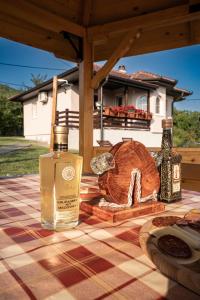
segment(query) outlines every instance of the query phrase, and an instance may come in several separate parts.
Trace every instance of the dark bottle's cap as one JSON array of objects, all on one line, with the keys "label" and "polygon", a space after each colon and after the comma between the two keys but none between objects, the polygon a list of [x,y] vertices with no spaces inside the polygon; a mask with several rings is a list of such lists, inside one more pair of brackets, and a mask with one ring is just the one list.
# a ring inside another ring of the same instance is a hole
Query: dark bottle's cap
[{"label": "dark bottle's cap", "polygon": [[165,129],[171,129],[173,126],[173,122],[172,118],[166,118],[168,119],[163,119],[162,122],[162,128]]},{"label": "dark bottle's cap", "polygon": [[67,150],[68,148],[68,131],[69,131],[67,126],[60,126],[56,125],[53,127],[54,137],[54,150]]}]

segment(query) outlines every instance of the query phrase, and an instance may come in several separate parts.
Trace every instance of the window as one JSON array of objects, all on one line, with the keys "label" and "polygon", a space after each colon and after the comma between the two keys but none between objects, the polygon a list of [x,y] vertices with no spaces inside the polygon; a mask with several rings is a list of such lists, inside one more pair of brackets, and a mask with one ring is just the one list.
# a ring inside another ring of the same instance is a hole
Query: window
[{"label": "window", "polygon": [[37,102],[36,101],[32,103],[32,117],[33,119],[37,118]]},{"label": "window", "polygon": [[145,95],[141,96],[139,96],[136,101],[136,108],[139,109],[146,111],[147,111],[147,96]]},{"label": "window", "polygon": [[155,112],[156,114],[160,114],[160,96],[157,96],[156,101]]}]

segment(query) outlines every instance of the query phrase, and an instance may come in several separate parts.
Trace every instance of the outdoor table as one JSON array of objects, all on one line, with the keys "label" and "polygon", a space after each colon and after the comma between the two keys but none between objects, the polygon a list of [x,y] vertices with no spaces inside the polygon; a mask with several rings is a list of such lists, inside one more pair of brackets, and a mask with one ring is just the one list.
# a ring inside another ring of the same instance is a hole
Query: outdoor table
[{"label": "outdoor table", "polygon": [[[172,299],[191,300],[200,299],[200,297],[184,287],[162,275],[144,254],[140,247],[138,237],[141,226],[153,216],[146,216],[112,224],[80,212],[80,223],[76,228],[62,232],[55,232],[42,229],[40,223],[39,175],[2,179],[0,180],[0,221],[1,225],[0,248],[0,299],[64,299],[68,300],[77,299],[137,299]],[[166,212],[181,215],[193,208],[199,207],[200,193],[184,190],[182,201],[166,205]],[[96,177],[83,177],[81,190],[83,199],[98,192]]]}]

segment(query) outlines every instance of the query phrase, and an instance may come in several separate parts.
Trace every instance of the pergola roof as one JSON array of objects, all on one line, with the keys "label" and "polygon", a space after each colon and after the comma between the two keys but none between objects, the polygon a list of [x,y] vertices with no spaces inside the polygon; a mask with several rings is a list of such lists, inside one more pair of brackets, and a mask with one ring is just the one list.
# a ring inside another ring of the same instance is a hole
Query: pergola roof
[{"label": "pergola roof", "polygon": [[[82,56],[82,37],[87,36],[93,47],[94,61],[106,60],[113,52],[119,44],[123,43],[121,57],[174,48],[200,43],[200,4],[195,0],[157,0],[153,1],[139,0],[66,0],[47,0],[43,1],[35,0],[7,0],[0,3],[0,36],[24,43],[31,46],[53,52],[56,56],[77,62],[81,60]],[[133,38],[130,42],[130,36],[126,39],[127,33],[131,34]]]},{"label": "pergola roof", "polygon": [[[35,47],[52,52],[58,57],[79,63],[79,91],[80,95],[79,148],[84,161],[83,172],[91,172],[90,163],[93,153],[93,116],[92,112],[94,91],[101,83],[121,57],[181,47],[200,43],[200,0],[155,0],[151,1],[143,0],[16,0],[6,0],[0,2],[0,36]],[[54,94],[52,107],[51,150],[53,146],[53,124],[55,124],[56,94],[57,88],[55,79],[53,87]],[[107,60],[103,67],[95,75],[93,71],[93,62]]]}]

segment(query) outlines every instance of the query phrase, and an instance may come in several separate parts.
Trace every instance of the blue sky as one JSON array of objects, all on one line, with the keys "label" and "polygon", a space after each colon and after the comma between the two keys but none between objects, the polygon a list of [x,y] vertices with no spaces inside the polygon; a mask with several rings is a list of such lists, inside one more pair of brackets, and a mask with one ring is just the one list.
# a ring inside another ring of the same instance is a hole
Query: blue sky
[{"label": "blue sky", "polygon": [[[193,93],[187,100],[175,105],[178,109],[186,109],[200,111],[200,46],[198,45],[167,51],[165,51],[125,58],[121,59],[117,65],[122,64],[126,66],[128,73],[134,72],[139,70],[143,70],[156,73],[178,79],[178,87],[180,87],[193,91]],[[34,69],[13,67],[0,64],[0,83],[4,82],[15,83],[15,84],[31,86],[30,78],[32,73],[36,75],[40,74],[44,75],[47,74],[47,79],[68,69],[74,65],[73,63],[60,59],[58,59],[51,53],[27,46],[1,38],[0,39],[0,63],[4,63],[52,68],[57,68],[61,70],[50,70]],[[13,87],[20,88],[20,86],[10,85]],[[199,99],[199,100],[192,100],[194,99]]]}]

